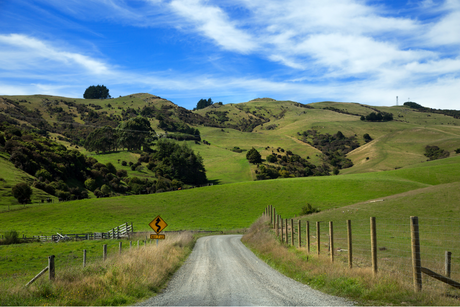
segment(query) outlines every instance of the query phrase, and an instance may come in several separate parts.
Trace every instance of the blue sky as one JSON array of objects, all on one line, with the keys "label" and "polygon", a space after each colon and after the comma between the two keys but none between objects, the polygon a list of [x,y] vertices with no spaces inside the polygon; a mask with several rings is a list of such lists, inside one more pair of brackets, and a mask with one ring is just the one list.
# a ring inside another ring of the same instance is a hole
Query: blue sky
[{"label": "blue sky", "polygon": [[178,0],[0,0],[0,95],[45,94],[81,98],[87,86],[101,84],[108,87],[113,97],[146,92],[165,98],[191,110],[201,98],[212,98],[214,102],[237,103],[263,97],[307,103],[326,100],[362,103],[379,106],[394,106],[398,95],[400,105],[409,99],[427,107],[446,109],[460,109],[460,0],[391,1],[387,0]]}]

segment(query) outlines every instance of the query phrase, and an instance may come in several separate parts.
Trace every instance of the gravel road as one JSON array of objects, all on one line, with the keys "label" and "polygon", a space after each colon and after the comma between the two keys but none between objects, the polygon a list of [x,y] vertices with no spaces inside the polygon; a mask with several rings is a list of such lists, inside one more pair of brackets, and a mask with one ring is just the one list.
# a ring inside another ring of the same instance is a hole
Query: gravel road
[{"label": "gravel road", "polygon": [[241,235],[206,236],[199,239],[193,251],[185,263],[176,273],[163,293],[139,304],[141,306],[194,306],[198,305],[211,306],[286,306],[290,305],[303,306],[312,306],[353,305],[353,303],[344,299],[325,294],[293,280],[279,273],[260,260],[240,242]]}]

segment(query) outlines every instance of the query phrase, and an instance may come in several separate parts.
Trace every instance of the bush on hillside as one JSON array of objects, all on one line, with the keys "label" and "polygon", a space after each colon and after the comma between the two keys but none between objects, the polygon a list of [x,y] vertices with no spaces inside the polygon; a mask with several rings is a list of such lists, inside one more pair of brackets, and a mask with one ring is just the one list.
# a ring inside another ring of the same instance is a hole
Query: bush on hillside
[{"label": "bush on hillside", "polygon": [[12,193],[15,198],[17,199],[20,204],[26,204],[31,202],[30,198],[32,194],[32,189],[26,184],[28,183],[21,182],[17,184],[12,188]]},{"label": "bush on hillside", "polygon": [[447,151],[442,149],[437,146],[433,146],[427,145],[425,148],[425,153],[424,155],[429,158],[430,161],[433,160],[445,158],[449,157],[450,153]]},{"label": "bush on hillside", "polygon": [[11,231],[7,231],[4,235],[4,238],[2,242],[1,243],[5,245],[14,244],[20,243],[20,240],[18,232],[14,230],[9,230]]},{"label": "bush on hillside", "polygon": [[303,205],[300,215],[307,215],[319,212],[322,211],[319,209],[314,207],[309,203],[307,203],[304,207]]}]

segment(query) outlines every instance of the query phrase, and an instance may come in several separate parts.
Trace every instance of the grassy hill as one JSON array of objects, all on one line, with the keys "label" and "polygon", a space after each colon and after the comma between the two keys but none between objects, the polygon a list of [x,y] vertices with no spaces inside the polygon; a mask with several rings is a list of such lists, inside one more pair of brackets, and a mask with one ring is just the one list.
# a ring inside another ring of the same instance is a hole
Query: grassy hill
[{"label": "grassy hill", "polygon": [[[267,205],[274,205],[283,218],[291,218],[300,213],[303,206],[308,203],[321,209],[323,213],[334,212],[333,208],[341,208],[359,203],[412,191],[412,196],[427,188],[443,185],[455,184],[459,183],[460,156],[437,161],[427,162],[415,167],[391,171],[323,177],[296,178],[238,183],[157,194],[84,200],[34,206],[23,210],[0,213],[0,233],[14,229],[27,235],[105,231],[125,222],[133,222],[137,231],[150,231],[148,224],[159,213],[169,225],[166,230],[196,229],[215,230],[235,229],[248,227],[261,213]],[[456,210],[457,204],[450,195],[450,201],[442,205],[443,211],[430,210],[426,212],[432,216],[441,216],[450,210]]]}]

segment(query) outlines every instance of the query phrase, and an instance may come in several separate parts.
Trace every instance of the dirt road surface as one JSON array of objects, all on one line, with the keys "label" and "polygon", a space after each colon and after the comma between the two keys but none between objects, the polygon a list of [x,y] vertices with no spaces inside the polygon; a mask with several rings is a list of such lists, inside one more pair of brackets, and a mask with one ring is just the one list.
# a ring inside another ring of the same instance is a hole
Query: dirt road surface
[{"label": "dirt road surface", "polygon": [[350,306],[354,304],[342,298],[334,297],[312,289],[285,276],[270,267],[258,258],[240,242],[241,235],[207,236],[199,239],[193,251],[185,263],[176,273],[163,293],[139,304],[143,306],[249,306],[287,306],[291,305],[302,306]]}]

